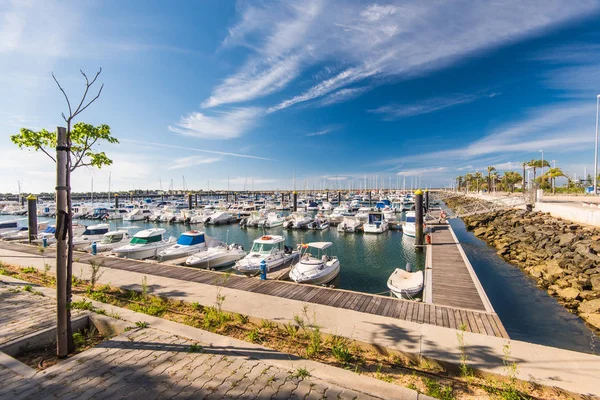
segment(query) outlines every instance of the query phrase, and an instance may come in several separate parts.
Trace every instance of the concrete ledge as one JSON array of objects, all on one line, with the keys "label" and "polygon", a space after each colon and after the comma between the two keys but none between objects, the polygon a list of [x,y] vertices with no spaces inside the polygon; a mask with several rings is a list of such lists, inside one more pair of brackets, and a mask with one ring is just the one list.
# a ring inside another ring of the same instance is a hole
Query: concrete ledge
[{"label": "concrete ledge", "polygon": [[37,371],[16,359],[0,351],[0,364],[19,375],[25,378],[31,378],[35,375]]},{"label": "concrete ledge", "polygon": [[596,208],[586,208],[568,204],[561,204],[538,202],[533,210],[550,213],[554,217],[561,218],[575,222],[589,225],[600,226],[600,209]]}]

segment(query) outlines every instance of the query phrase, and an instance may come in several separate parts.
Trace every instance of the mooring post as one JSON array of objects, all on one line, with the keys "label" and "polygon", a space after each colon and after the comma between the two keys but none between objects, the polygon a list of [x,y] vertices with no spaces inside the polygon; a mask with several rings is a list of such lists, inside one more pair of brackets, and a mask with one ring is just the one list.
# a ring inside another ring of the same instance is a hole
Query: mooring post
[{"label": "mooring post", "polygon": [[114,195],[115,199],[115,209],[118,209],[119,207],[119,195],[117,194]]},{"label": "mooring post", "polygon": [[293,193],[293,211],[296,212],[297,210],[297,193],[295,190]]},{"label": "mooring post", "polygon": [[425,190],[424,195],[424,213],[427,214],[429,210],[429,191],[427,190]]},{"label": "mooring post", "polygon": [[197,209],[198,205],[198,195],[196,192],[195,197],[195,206]]},{"label": "mooring post", "polygon": [[192,194],[190,193],[189,192],[187,196],[188,198],[188,208],[190,211],[193,207]]},{"label": "mooring post", "polygon": [[67,158],[69,149],[68,145],[66,128],[62,127],[57,127],[56,161],[57,173],[56,196],[57,201],[56,214],[56,269],[57,311],[57,328],[56,332],[57,344],[57,354],[58,358],[63,358],[67,356],[68,352],[68,332],[67,287],[67,246],[68,222],[69,211],[67,207]]},{"label": "mooring post", "polygon": [[32,193],[27,197],[28,215],[28,240],[30,244],[37,238],[38,231],[37,230],[37,198]]},{"label": "mooring post", "polygon": [[337,198],[338,202],[338,205],[342,204],[341,203],[341,191],[338,191],[338,200]]},{"label": "mooring post", "polygon": [[416,240],[416,249],[421,252],[422,249],[424,233],[423,228],[423,193],[420,189],[415,192],[415,218],[416,236],[415,234]]},{"label": "mooring post", "polygon": [[133,192],[130,192],[130,203],[133,203]]}]

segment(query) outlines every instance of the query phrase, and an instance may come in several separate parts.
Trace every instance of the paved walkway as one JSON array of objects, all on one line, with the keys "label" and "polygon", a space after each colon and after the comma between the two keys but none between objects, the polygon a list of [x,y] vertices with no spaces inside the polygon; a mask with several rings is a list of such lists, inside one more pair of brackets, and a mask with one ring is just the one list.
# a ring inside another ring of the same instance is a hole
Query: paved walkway
[{"label": "paved walkway", "polygon": [[[152,317],[122,309],[118,312],[133,326],[133,321],[145,320],[151,324],[148,328],[134,328],[99,345],[42,371],[36,371],[0,352],[0,398],[21,399],[145,399],[198,398],[207,399],[372,399],[389,398],[389,392],[396,393],[398,399],[428,399],[413,391],[353,373],[306,360],[301,360],[266,348]],[[47,327],[49,321],[53,322],[56,304],[52,297],[54,290],[47,288],[34,288],[47,296],[42,296],[21,290],[26,283],[12,278],[3,277],[7,281],[0,284],[0,321],[10,321],[11,328],[1,327],[5,342],[17,340],[25,333],[33,333]],[[277,361],[283,359],[296,360],[293,369]],[[321,379],[328,376],[328,368],[343,379]],[[30,323],[33,315],[42,322],[37,324]],[[300,374],[301,370],[308,371],[308,375]]]},{"label": "paved walkway", "polygon": [[[503,362],[505,346],[509,345],[513,358],[518,366],[518,378],[561,388],[578,393],[600,394],[598,379],[600,375],[600,357],[576,352],[468,332],[463,332],[464,339],[468,349],[469,365],[476,370],[503,375],[507,373]],[[311,303],[309,312],[316,317],[316,323],[321,326],[323,332],[344,336],[380,349],[392,349],[413,357],[420,356],[455,365],[460,365],[460,353],[455,330],[432,325],[415,323],[382,316]],[[299,301],[204,284],[148,275],[141,273],[105,268],[99,284],[109,283],[114,286],[128,289],[141,290],[141,282],[145,275],[151,293],[163,295],[175,300],[180,300],[213,306],[217,295],[225,296],[223,307],[225,311],[236,312],[253,317],[283,323],[294,322],[294,315],[302,315],[306,303]],[[27,254],[0,249],[0,261],[23,266],[33,266],[43,272],[44,261],[40,258],[32,258]],[[82,271],[83,279],[89,279],[90,269],[88,264],[74,263],[74,271]],[[45,262],[55,266],[52,260],[46,258]]]}]

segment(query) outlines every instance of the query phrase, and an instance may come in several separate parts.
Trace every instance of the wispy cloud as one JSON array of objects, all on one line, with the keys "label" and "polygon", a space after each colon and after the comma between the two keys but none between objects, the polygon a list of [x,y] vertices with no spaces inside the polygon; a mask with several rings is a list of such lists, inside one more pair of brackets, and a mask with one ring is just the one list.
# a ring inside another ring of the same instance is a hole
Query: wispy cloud
[{"label": "wispy cloud", "polygon": [[270,161],[275,161],[275,160],[268,158],[245,154],[234,153],[230,152],[226,152],[213,150],[200,149],[192,147],[183,146],[167,144],[163,143],[150,142],[139,140],[124,139],[120,139],[120,143],[121,142],[131,143],[144,146],[160,147],[173,149],[177,149],[189,151],[220,155],[227,156],[263,160]]},{"label": "wispy cloud", "polygon": [[398,176],[416,176],[437,175],[449,171],[449,167],[431,167],[429,168],[421,168],[405,169],[397,173]]},{"label": "wispy cloud", "polygon": [[487,94],[457,94],[452,96],[431,98],[425,100],[419,103],[407,104],[393,104],[379,107],[368,111],[372,113],[382,114],[385,120],[395,120],[430,113],[455,106],[463,104],[471,103],[483,98],[492,98],[498,96],[498,93],[494,92]]},{"label": "wispy cloud", "polygon": [[[223,47],[244,46],[252,52],[245,65],[235,74],[227,78],[216,89],[204,105],[209,106],[250,100],[267,95],[286,87],[302,72],[318,64],[337,72],[321,79],[309,88],[269,108],[270,112],[338,92],[359,81],[388,76],[407,77],[421,74],[450,65],[463,58],[531,36],[569,20],[599,10],[600,4],[590,1],[567,2],[560,0],[523,2],[518,0],[499,2],[476,2],[468,6],[451,3],[406,2],[396,1],[383,5],[333,0],[326,3],[314,0],[306,5],[284,2],[244,3],[240,22],[231,29]],[[339,102],[352,92],[340,92]],[[454,23],[446,23],[450,15]]]},{"label": "wispy cloud", "polygon": [[365,86],[366,87],[348,88],[339,90],[328,95],[321,101],[320,105],[326,106],[348,101],[358,97],[363,93],[369,90],[371,87]]},{"label": "wispy cloud", "polygon": [[171,165],[168,168],[168,170],[180,169],[205,164],[209,164],[217,162],[222,159],[218,157],[191,156],[186,157],[178,158],[171,161]]},{"label": "wispy cloud", "polygon": [[189,136],[208,139],[231,139],[241,136],[244,132],[253,127],[258,117],[263,113],[261,109],[257,108],[248,107],[246,108],[238,108],[228,111],[215,111],[210,115],[199,112],[194,112],[180,119],[176,126],[169,126],[169,129],[174,132]]},{"label": "wispy cloud", "polygon": [[333,126],[329,126],[325,128],[318,131],[311,132],[306,134],[305,136],[309,137],[326,135],[340,128],[336,125]]}]

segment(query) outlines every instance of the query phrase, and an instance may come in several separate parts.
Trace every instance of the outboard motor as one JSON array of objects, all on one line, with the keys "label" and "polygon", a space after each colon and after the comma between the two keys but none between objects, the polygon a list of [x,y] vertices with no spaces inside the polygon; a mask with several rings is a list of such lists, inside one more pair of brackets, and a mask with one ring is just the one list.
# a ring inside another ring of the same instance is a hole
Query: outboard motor
[{"label": "outboard motor", "polygon": [[413,272],[413,269],[411,264],[409,263],[407,263],[406,266],[406,272]]}]

